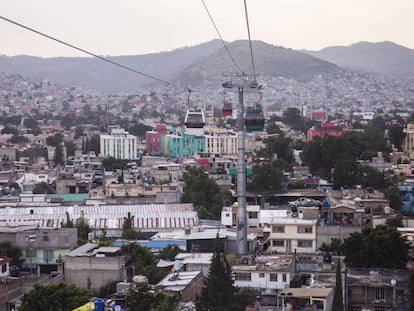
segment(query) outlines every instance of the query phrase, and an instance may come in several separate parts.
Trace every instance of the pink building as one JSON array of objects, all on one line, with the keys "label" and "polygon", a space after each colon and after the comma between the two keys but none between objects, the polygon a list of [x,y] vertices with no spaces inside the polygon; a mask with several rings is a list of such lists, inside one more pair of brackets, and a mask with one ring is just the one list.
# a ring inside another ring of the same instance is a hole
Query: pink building
[{"label": "pink building", "polygon": [[320,124],[320,128],[316,129],[318,128],[313,127],[307,131],[307,140],[309,141],[313,139],[314,137],[318,136],[323,137],[328,135],[338,137],[342,135],[345,131],[344,127],[341,125],[334,123],[330,122],[327,122]]},{"label": "pink building", "polygon": [[161,153],[161,136],[167,134],[167,126],[163,124],[159,124],[157,125],[156,126],[156,131],[147,131],[146,134],[146,151],[150,154],[157,154]]}]

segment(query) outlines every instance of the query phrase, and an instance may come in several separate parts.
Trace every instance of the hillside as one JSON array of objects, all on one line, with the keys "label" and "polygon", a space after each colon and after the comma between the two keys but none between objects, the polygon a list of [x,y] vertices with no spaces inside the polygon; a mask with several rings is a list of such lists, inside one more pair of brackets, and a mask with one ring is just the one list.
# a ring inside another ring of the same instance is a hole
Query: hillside
[{"label": "hillside", "polygon": [[[261,41],[253,41],[253,52],[255,64],[255,71],[260,75],[270,77],[279,77],[290,78],[299,81],[307,81],[320,74],[331,74],[338,73],[341,69],[335,65],[308,55],[304,53],[268,44]],[[204,61],[189,67],[177,75],[174,79],[185,85],[201,85],[204,77],[206,83],[213,82],[218,79],[222,80],[223,76],[231,74],[240,73],[224,48],[223,48],[204,60]],[[228,48],[239,66],[248,74],[252,75],[252,66],[248,41],[244,40],[240,40],[228,44]]]},{"label": "hillside", "polygon": [[[104,62],[98,59],[82,57],[74,58],[67,57],[53,58],[44,58],[25,56],[18,56],[12,57],[0,56],[0,71],[8,73],[17,74],[40,79],[47,79],[65,85],[73,85],[105,92],[130,91],[146,85],[154,85],[153,81]],[[111,60],[162,79],[171,80],[186,86],[201,86],[205,77],[206,84],[215,83],[218,78],[222,79],[222,75],[236,73],[237,69],[219,40],[215,40],[192,47],[187,47],[168,52],[144,55],[107,57]],[[300,81],[307,81],[317,74],[334,73],[340,70],[336,65],[315,58],[304,53],[281,47],[274,46],[260,41],[254,41],[253,48],[256,72],[263,76],[291,78]],[[233,56],[246,73],[251,74],[252,69],[248,40],[231,42],[228,47]]]},{"label": "hillside", "polygon": [[[105,92],[113,92],[133,90],[152,83],[153,81],[110,64],[98,59],[89,57],[72,57],[44,58],[28,56],[16,56],[12,57],[0,56],[0,71],[13,74],[20,74],[29,77],[40,79],[46,79],[57,82],[64,85],[73,85]],[[209,41],[195,46],[176,49],[172,51],[143,55],[121,56],[107,57],[111,60],[153,76],[165,79],[202,60],[222,47],[222,43],[218,40]]]},{"label": "hillside", "polygon": [[393,74],[397,73],[410,74],[410,75],[414,74],[414,50],[405,47],[388,41],[375,43],[365,42],[356,43],[350,46],[344,46],[330,47],[317,51],[304,51],[308,54],[333,63],[339,66],[386,74]]}]

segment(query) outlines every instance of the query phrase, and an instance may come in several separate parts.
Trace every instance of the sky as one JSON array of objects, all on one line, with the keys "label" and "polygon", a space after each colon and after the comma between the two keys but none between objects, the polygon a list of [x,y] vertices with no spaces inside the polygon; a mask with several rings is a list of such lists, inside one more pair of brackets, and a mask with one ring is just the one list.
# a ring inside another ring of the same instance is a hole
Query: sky
[{"label": "sky", "polygon": [[[99,55],[130,55],[155,53],[198,44],[218,38],[201,0],[9,0],[0,2],[0,16],[4,17]],[[252,40],[261,40],[274,45],[295,49],[319,50],[327,46],[348,45],[361,41],[377,42],[390,40],[414,50],[414,0],[246,0]],[[0,55],[29,55],[45,57],[70,56],[88,56],[80,52],[47,39],[0,19]],[[247,30],[243,0],[204,0],[224,40],[228,41],[247,39]]]}]

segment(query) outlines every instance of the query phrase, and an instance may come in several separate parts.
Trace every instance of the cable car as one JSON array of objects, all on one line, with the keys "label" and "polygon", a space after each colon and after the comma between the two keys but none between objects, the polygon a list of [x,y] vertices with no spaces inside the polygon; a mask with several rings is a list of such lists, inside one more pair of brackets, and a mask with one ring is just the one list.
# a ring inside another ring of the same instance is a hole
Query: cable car
[{"label": "cable car", "polygon": [[246,130],[250,132],[257,131],[263,131],[264,127],[265,121],[263,110],[261,104],[255,104],[255,105],[248,107],[247,108],[245,116],[245,122]]},{"label": "cable car", "polygon": [[198,108],[192,108],[187,110],[185,118],[184,124],[186,128],[186,133],[190,135],[196,135],[200,136],[204,134],[204,127],[206,123],[205,115],[203,110]]},{"label": "cable car", "polygon": [[232,103],[227,101],[223,103],[222,112],[223,116],[225,117],[229,116],[231,117],[233,112],[232,105]]}]

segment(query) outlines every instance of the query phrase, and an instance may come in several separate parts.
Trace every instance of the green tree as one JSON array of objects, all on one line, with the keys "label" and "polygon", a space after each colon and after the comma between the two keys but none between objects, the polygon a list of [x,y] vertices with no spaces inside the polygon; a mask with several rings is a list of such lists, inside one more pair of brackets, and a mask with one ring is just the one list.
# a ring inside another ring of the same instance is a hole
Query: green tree
[{"label": "green tree", "polygon": [[195,209],[198,213],[200,218],[215,219],[219,219],[223,205],[226,200],[232,201],[232,196],[229,191],[221,189],[214,180],[210,178],[206,172],[201,168],[195,167],[191,167],[183,174],[185,186],[184,192],[181,198],[181,202],[186,202],[193,203]]},{"label": "green tree", "polygon": [[121,247],[121,253],[129,258],[127,265],[128,264],[134,266],[136,274],[141,274],[147,276],[150,284],[154,284],[161,280],[168,272],[157,268],[155,264],[155,258],[151,251],[148,249],[139,245],[135,241]]},{"label": "green tree", "polygon": [[337,262],[336,275],[336,282],[334,292],[334,296],[332,306],[332,310],[338,311],[342,311],[344,310],[343,299],[342,284],[341,265],[339,258]]},{"label": "green tree", "polygon": [[22,296],[21,300],[22,304],[19,308],[20,311],[36,311],[51,310],[70,311],[88,302],[92,295],[91,293],[83,289],[76,287],[75,285],[63,283],[52,283],[47,285],[35,284],[32,290]]},{"label": "green tree", "polygon": [[238,289],[233,285],[232,274],[231,268],[224,254],[219,252],[218,241],[218,237],[216,240],[216,249],[211,261],[210,270],[207,276],[204,280],[203,287],[200,296],[197,297],[196,306],[198,311],[211,311],[244,310],[246,306],[240,305],[237,299],[237,293]]},{"label": "green tree", "polygon": [[[343,253],[345,257],[345,262],[353,267],[387,268],[394,269],[404,269],[409,258],[408,254],[410,249],[409,245],[406,238],[402,237],[395,227],[387,225],[379,225],[374,228],[367,227],[362,230],[362,232],[352,232],[349,237],[344,240],[343,249]],[[389,255],[393,253],[393,257]]]},{"label": "green tree", "polygon": [[87,243],[88,239],[88,234],[92,231],[90,227],[86,222],[84,218],[85,217],[81,217],[77,220],[76,229],[77,227],[78,239],[77,244],[80,245]]},{"label": "green tree", "polygon": [[118,159],[116,159],[112,157],[107,157],[109,158],[104,158],[102,161],[102,165],[105,170],[109,171],[113,171],[119,169],[123,170],[127,168],[127,166],[128,160]]},{"label": "green tree", "polygon": [[280,190],[282,187],[282,182],[286,180],[283,174],[284,169],[287,165],[286,161],[282,159],[278,159],[270,162],[266,162],[262,164],[256,165],[253,168],[253,174],[249,178],[247,186],[248,190],[257,191]]},{"label": "green tree", "polygon": [[157,257],[161,259],[172,261],[175,259],[176,255],[184,251],[178,246],[176,245],[168,245],[167,247],[163,248],[160,252]]},{"label": "green tree", "polygon": [[46,194],[48,191],[48,186],[46,182],[42,182],[35,184],[35,185],[32,192],[34,194]]},{"label": "green tree", "polygon": [[100,136],[98,135],[94,135],[90,138],[89,143],[89,147],[88,151],[94,151],[96,156],[97,155],[100,153]]},{"label": "green tree", "polygon": [[24,260],[20,257],[22,257],[22,253],[21,249],[14,245],[9,241],[2,241],[4,242],[0,242],[0,256],[3,256],[12,258],[12,260],[11,264],[20,267]]},{"label": "green tree", "polygon": [[18,135],[19,133],[18,129],[15,127],[9,126],[11,125],[7,125],[1,130],[1,134],[9,134]]},{"label": "green tree", "polygon": [[55,133],[55,134],[46,138],[46,143],[48,146],[57,147],[62,141],[63,143],[63,134],[59,133]]},{"label": "green tree", "polygon": [[55,164],[59,165],[63,165],[64,163],[64,156],[62,146],[59,144],[58,144],[55,149],[54,158],[53,160]]},{"label": "green tree", "polygon": [[134,217],[133,215],[132,217],[130,212],[128,212],[127,217],[124,217],[123,229],[122,231],[121,238],[124,239],[132,240],[136,239],[137,235],[137,234],[134,228],[133,227],[133,223]]},{"label": "green tree", "polygon": [[258,151],[257,154],[260,157],[264,157],[270,160],[276,154],[278,159],[282,159],[286,161],[286,163],[292,163],[292,154],[293,152],[291,147],[292,139],[288,138],[284,134],[280,134],[277,136],[273,136],[265,139],[264,142],[266,147]]},{"label": "green tree", "polygon": [[129,311],[140,311],[144,310],[153,311],[172,311],[176,310],[178,300],[176,296],[171,296],[160,293],[155,294],[150,291],[150,287],[147,285],[141,285],[133,288],[128,291],[127,307]]},{"label": "green tree", "polygon": [[26,136],[18,135],[14,135],[7,141],[13,144],[26,143],[30,142],[29,141],[28,138],[24,137]]},{"label": "green tree", "polygon": [[394,209],[396,211],[400,211],[402,206],[402,201],[398,187],[392,186],[388,187],[390,188],[384,190],[385,195],[387,199],[388,199],[390,203],[390,207]]}]

